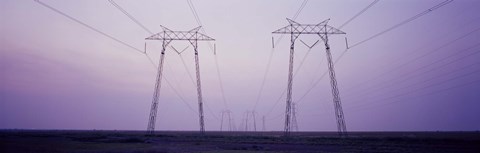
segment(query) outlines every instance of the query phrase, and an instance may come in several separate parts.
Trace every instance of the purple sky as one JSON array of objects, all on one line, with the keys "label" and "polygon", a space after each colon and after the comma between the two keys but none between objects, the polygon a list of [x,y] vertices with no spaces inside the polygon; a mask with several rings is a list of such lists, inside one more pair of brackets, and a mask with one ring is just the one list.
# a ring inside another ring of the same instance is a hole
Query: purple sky
[{"label": "purple sky", "polygon": [[[0,129],[97,129],[146,130],[155,80],[156,70],[144,55],[99,34],[30,0],[1,0],[0,5]],[[457,0],[398,28],[350,49],[335,67],[348,131],[371,131],[480,130],[480,10],[480,1],[470,0]],[[208,35],[216,39],[217,55],[213,54],[207,43],[200,43],[199,52],[205,106],[206,130],[219,130],[221,110],[232,110],[236,126],[241,126],[246,111],[254,108],[272,48],[271,43],[271,32],[287,25],[286,16],[291,19],[303,1],[297,0],[267,1],[247,0],[206,0],[193,2]],[[336,131],[336,126],[328,76],[324,78],[300,102],[300,99],[327,68],[324,47],[320,43],[310,51],[302,67],[297,68],[309,49],[298,40],[296,45],[295,66],[296,75],[293,86],[293,99],[297,106],[297,119],[300,130],[309,131]],[[161,91],[156,130],[198,130],[196,90],[185,69],[179,56],[169,47],[166,54],[164,76],[188,103],[183,103],[164,79]],[[330,43],[334,60],[345,50],[345,36],[350,45],[363,40],[434,6],[444,0],[390,0],[379,2],[343,28],[347,35],[331,36]],[[42,0],[46,3],[94,27],[135,47],[142,49],[149,34],[139,27],[107,1]],[[277,105],[277,101],[287,84],[289,45],[289,36],[285,36],[275,47],[261,98],[256,108],[258,129],[261,129],[261,117],[265,116],[267,130],[282,130],[284,121],[285,95]],[[168,0],[121,1],[115,1],[153,32],[160,32],[163,25],[173,30],[188,30],[198,26],[186,1]],[[296,20],[300,23],[318,23],[330,17],[332,27],[341,25],[373,1],[327,1],[313,0],[308,2]],[[147,51],[155,63],[158,63],[161,41],[147,41]],[[182,55],[191,74],[195,74],[193,53],[191,45]],[[224,105],[215,64],[215,55],[218,61],[226,99]],[[173,46],[179,50],[189,46],[188,42],[173,42]],[[301,36],[301,40],[311,44],[319,38],[312,36]],[[280,35],[273,35],[277,40]]]}]

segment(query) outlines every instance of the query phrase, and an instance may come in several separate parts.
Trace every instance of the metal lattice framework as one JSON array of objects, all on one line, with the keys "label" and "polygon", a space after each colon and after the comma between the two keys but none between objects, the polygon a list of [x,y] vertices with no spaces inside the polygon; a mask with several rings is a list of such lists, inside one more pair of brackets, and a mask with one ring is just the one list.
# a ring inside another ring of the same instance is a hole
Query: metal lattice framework
[{"label": "metal lattice framework", "polygon": [[174,31],[167,28],[163,26],[160,27],[162,27],[164,31],[157,33],[145,39],[148,40],[168,40],[170,41],[175,40],[179,40],[198,41],[213,41],[216,40],[204,34],[198,32],[201,28],[201,26],[198,27],[188,31]]},{"label": "metal lattice framework", "polygon": [[292,103],[291,110],[292,108],[292,113],[291,122],[290,127],[291,125],[290,129],[295,131],[298,132],[299,130],[297,122],[297,110],[296,103]]},{"label": "metal lattice framework", "polygon": [[271,33],[278,34],[293,34],[297,35],[304,34],[316,34],[320,35],[335,34],[346,34],[346,33],[340,30],[335,28],[328,25],[327,24],[329,20],[330,19],[321,22],[318,24],[300,24],[292,20],[287,18],[287,20],[290,24]]},{"label": "metal lattice framework", "polygon": [[346,125],[342,108],[341,103],[339,92],[335,75],[334,66],[328,42],[328,35],[337,34],[347,34],[342,31],[331,26],[327,25],[330,19],[328,19],[317,24],[300,24],[292,20],[287,18],[289,25],[272,32],[272,34],[290,34],[291,38],[290,51],[290,57],[287,90],[286,108],[285,117],[285,121],[284,132],[287,137],[290,133],[292,126],[290,125],[292,121],[292,90],[293,82],[292,84],[293,76],[294,48],[296,39],[303,34],[315,34],[319,36],[323,41],[326,49],[326,53],[328,61],[329,74],[331,79],[330,83],[331,83],[333,99],[334,106],[337,123],[337,128],[340,135],[347,135]]},{"label": "metal lattice framework", "polygon": [[256,120],[256,118],[257,112],[253,110],[249,111],[247,111],[243,114],[245,115],[244,118],[245,127],[244,125],[244,131],[249,131],[249,126],[250,128],[249,123],[249,119],[251,119],[253,123],[253,131],[257,131]]},{"label": "metal lattice framework", "polygon": [[228,125],[228,131],[232,131],[235,130],[234,122],[233,121],[232,112],[229,110],[223,110],[221,113],[221,120],[220,131],[223,131],[224,119],[226,120],[226,124]]},{"label": "metal lattice framework", "polygon": [[188,31],[173,31],[161,25],[163,31],[146,38],[146,40],[162,40],[162,47],[158,69],[155,87],[153,97],[149,118],[147,130],[147,134],[154,134],[155,124],[159,97],[161,85],[162,75],[163,66],[165,53],[166,49],[170,43],[175,40],[185,40],[190,42],[194,49],[195,57],[197,86],[198,106],[199,111],[198,113],[199,117],[200,131],[203,134],[205,131],[204,124],[203,101],[201,87],[200,71],[198,53],[198,46],[197,41],[214,41],[214,39],[204,34],[197,32],[200,30],[201,26]]}]

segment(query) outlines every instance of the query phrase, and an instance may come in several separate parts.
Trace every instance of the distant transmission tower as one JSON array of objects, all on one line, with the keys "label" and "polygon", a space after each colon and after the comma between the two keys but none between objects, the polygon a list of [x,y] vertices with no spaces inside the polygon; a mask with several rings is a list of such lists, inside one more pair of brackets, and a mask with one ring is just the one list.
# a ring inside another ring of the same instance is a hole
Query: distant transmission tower
[{"label": "distant transmission tower", "polygon": [[328,43],[328,35],[337,34],[346,34],[346,33],[328,25],[327,24],[330,19],[324,21],[317,24],[300,24],[294,21],[287,18],[289,25],[272,32],[272,34],[290,34],[291,37],[290,52],[289,71],[288,76],[287,95],[286,104],[285,121],[284,132],[287,137],[290,133],[291,129],[292,109],[292,87],[293,73],[294,51],[295,42],[298,37],[302,34],[315,34],[319,36],[323,41],[326,49],[326,53],[328,61],[329,74],[331,79],[330,83],[332,88],[333,101],[335,109],[335,113],[337,122],[337,128],[340,135],[342,136],[347,134],[346,125],[344,120],[344,116],[343,111],[341,106],[341,102],[337,85],[332,57],[330,51],[330,47]]},{"label": "distant transmission tower", "polygon": [[249,119],[253,119],[253,130],[256,131],[257,131],[256,118],[256,114],[258,114],[254,111],[246,111],[245,114],[245,131],[248,131],[249,127],[248,124],[249,126]]},{"label": "distant transmission tower", "polygon": [[293,126],[289,128],[292,130],[295,130],[297,133],[299,130],[297,122],[297,110],[296,103],[292,103],[292,121],[290,122],[293,122],[289,125]]},{"label": "distant transmission tower", "polygon": [[262,116],[262,131],[266,131],[265,120],[265,116]]},{"label": "distant transmission tower", "polygon": [[163,31],[146,38],[146,40],[162,40],[162,47],[158,69],[158,71],[153,97],[149,118],[147,130],[147,134],[151,135],[154,134],[155,124],[159,97],[161,85],[163,65],[164,61],[165,51],[170,42],[174,40],[185,40],[190,42],[194,49],[196,69],[197,92],[198,100],[199,111],[198,113],[199,117],[200,131],[202,134],[205,132],[204,123],[204,118],[202,96],[201,85],[199,65],[198,50],[198,46],[197,41],[214,41],[214,39],[204,34],[197,32],[202,27],[200,26],[189,31],[173,31],[161,25]]},{"label": "distant transmission tower", "polygon": [[220,131],[223,131],[224,119],[228,122],[228,131],[232,131],[236,129],[233,128],[235,127],[233,123],[232,112],[229,110],[225,110],[221,112],[222,116],[221,114],[221,120]]}]

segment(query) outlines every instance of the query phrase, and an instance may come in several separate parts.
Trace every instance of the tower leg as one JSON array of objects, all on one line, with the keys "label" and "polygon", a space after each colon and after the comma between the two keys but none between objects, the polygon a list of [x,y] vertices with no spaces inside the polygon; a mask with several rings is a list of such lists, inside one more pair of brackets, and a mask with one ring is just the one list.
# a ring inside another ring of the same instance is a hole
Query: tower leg
[{"label": "tower leg", "polygon": [[347,134],[346,124],[344,120],[344,116],[340,98],[339,91],[337,86],[337,82],[335,74],[334,65],[328,42],[328,36],[326,35],[323,37],[321,36],[325,43],[326,53],[328,64],[330,79],[331,86],[332,90],[333,101],[335,109],[335,114],[337,122],[337,129],[340,136],[346,136]]},{"label": "tower leg", "polygon": [[200,71],[198,53],[198,47],[197,40],[194,41],[190,43],[194,46],[195,60],[196,67],[197,89],[197,93],[199,109],[199,117],[200,131],[203,135],[205,133],[204,122],[203,102],[201,87]]},{"label": "tower leg", "polygon": [[266,131],[265,122],[265,116],[262,116],[262,123],[263,127],[262,125],[262,131]]},{"label": "tower leg", "polygon": [[288,76],[287,91],[286,106],[285,117],[285,121],[284,132],[285,136],[289,136],[290,132],[291,113],[292,93],[292,89],[293,73],[294,53],[294,49],[295,41],[298,37],[299,35],[291,33],[291,40],[290,51],[289,70]]},{"label": "tower leg", "polygon": [[229,109],[227,113],[228,115],[228,120],[229,130],[231,133],[232,129],[232,125],[231,121],[232,123],[231,117],[231,113]]},{"label": "tower leg", "polygon": [[296,117],[297,115],[297,110],[296,103],[292,103],[292,122],[291,120],[292,124],[291,122],[292,127],[291,129],[297,132],[298,132],[298,126]]},{"label": "tower leg", "polygon": [[164,59],[165,55],[165,51],[167,46],[170,42],[171,41],[166,41],[164,40],[162,45],[162,49],[158,68],[157,73],[156,82],[153,97],[152,102],[147,129],[147,134],[149,135],[153,135],[154,133],[156,118],[157,111],[161,85],[162,75]]},{"label": "tower leg", "polygon": [[256,123],[256,118],[255,113],[257,112],[253,111],[251,112],[252,114],[254,126],[254,130],[256,133],[257,129],[256,126],[257,128]]},{"label": "tower leg", "polygon": [[245,123],[245,131],[248,131],[248,119],[249,113],[247,110],[246,114]]},{"label": "tower leg", "polygon": [[221,120],[220,131],[223,131],[223,122],[225,111],[222,111],[221,116]]}]

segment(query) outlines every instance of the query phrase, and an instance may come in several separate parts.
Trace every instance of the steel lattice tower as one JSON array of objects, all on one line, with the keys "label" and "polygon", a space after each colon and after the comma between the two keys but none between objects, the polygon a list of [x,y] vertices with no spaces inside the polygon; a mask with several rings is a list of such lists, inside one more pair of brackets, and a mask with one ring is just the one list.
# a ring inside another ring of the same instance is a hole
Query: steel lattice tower
[{"label": "steel lattice tower", "polygon": [[146,38],[146,40],[162,40],[162,47],[158,69],[155,87],[153,97],[149,118],[147,130],[148,135],[154,134],[155,124],[159,97],[161,85],[162,75],[163,66],[165,53],[166,49],[170,42],[177,40],[185,40],[190,42],[194,49],[196,70],[197,91],[199,111],[198,113],[199,117],[200,131],[202,134],[205,132],[204,123],[203,102],[201,87],[200,71],[198,53],[198,46],[197,41],[214,41],[214,39],[204,34],[198,32],[202,26],[200,26],[189,31],[173,31],[161,25],[163,31]]},{"label": "steel lattice tower", "polygon": [[249,118],[253,119],[253,130],[256,131],[257,131],[256,120],[256,113],[257,115],[256,111],[252,111],[254,110],[250,111],[246,111],[245,114],[245,120],[244,118],[245,124],[245,131],[248,131]]},{"label": "steel lattice tower", "polygon": [[232,112],[229,110],[225,110],[221,112],[221,120],[220,131],[223,131],[224,119],[225,117],[228,122],[228,131],[233,131],[234,129],[235,131],[234,126],[232,115]]},{"label": "steel lattice tower", "polygon": [[346,135],[347,133],[346,124],[344,120],[344,116],[343,112],[335,75],[334,66],[328,42],[328,35],[337,34],[346,34],[346,33],[327,24],[330,19],[328,19],[317,24],[300,24],[292,20],[287,18],[289,25],[272,32],[272,34],[290,34],[291,39],[290,48],[290,53],[289,68],[287,90],[285,121],[284,132],[287,137],[290,133],[291,129],[292,109],[292,87],[293,73],[294,51],[295,42],[298,37],[303,34],[315,34],[319,36],[324,42],[326,50],[326,54],[328,62],[329,75],[330,75],[334,107],[337,124],[337,129],[340,135]]},{"label": "steel lattice tower", "polygon": [[297,122],[297,110],[296,103],[292,103],[291,110],[292,108],[291,124],[289,125],[291,125],[290,129],[293,130],[295,130],[297,133],[299,130]]},{"label": "steel lattice tower", "polygon": [[265,116],[262,116],[262,131],[266,131],[265,120]]}]

